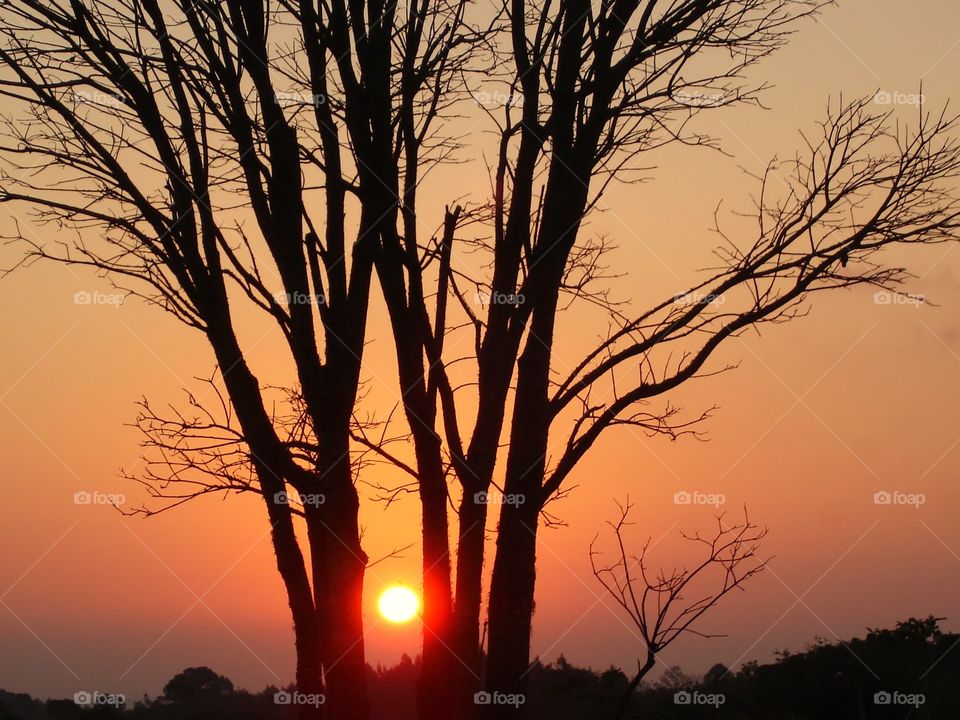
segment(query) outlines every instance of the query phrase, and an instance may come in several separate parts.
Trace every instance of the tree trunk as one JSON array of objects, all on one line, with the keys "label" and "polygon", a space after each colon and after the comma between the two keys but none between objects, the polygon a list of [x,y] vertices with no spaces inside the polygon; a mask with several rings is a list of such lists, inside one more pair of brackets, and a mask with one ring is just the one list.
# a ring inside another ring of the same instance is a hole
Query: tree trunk
[{"label": "tree trunk", "polygon": [[367,720],[369,716],[363,623],[363,587],[367,557],[361,546],[359,531],[359,498],[352,479],[347,428],[328,427],[318,434],[319,456],[317,492],[322,494],[322,502],[305,502],[304,507],[312,557],[322,561],[313,565],[313,585],[323,658],[323,674],[327,715],[330,720]]},{"label": "tree trunk", "polygon": [[[296,683],[298,692],[319,697],[323,692],[322,668],[324,653],[324,641],[316,601],[317,597],[316,586],[312,592],[303,553],[297,538],[290,509],[276,502],[276,495],[285,491],[283,471],[290,463],[289,456],[283,456],[259,395],[259,383],[245,362],[229,323],[212,324],[208,333],[220,367],[224,369],[224,380],[251,449],[254,467],[260,481],[269,520],[272,526],[271,538],[279,572],[284,584],[294,625],[296,658]],[[302,720],[323,720],[327,716],[325,704],[298,706],[298,717]],[[327,555],[314,549],[311,537],[311,559],[313,580],[325,573],[322,569]],[[225,311],[220,317],[228,317]]]},{"label": "tree trunk", "polygon": [[[303,697],[324,698],[323,689],[321,650],[315,621],[312,628],[302,628],[295,623],[296,664],[296,689]],[[325,720],[327,716],[325,703],[316,704],[302,703],[297,706],[297,715],[299,720]]]},{"label": "tree trunk", "polygon": [[652,652],[648,652],[646,661],[642,666],[638,666],[638,670],[625,691],[623,696],[613,717],[613,720],[623,720],[635,693],[645,675],[652,669],[655,663],[655,656]]},{"label": "tree trunk", "polygon": [[[440,439],[436,430],[436,390],[431,390],[423,364],[423,350],[426,340],[420,323],[423,306],[408,306],[403,274],[404,250],[395,232],[387,231],[384,250],[378,258],[377,267],[392,326],[405,414],[413,437],[422,514],[422,566],[423,602],[422,667],[416,690],[417,715],[420,720],[458,720],[451,712],[453,667],[460,662],[455,655],[451,636],[452,618],[451,567],[447,510],[447,486]],[[384,216],[390,212],[392,199],[383,198]],[[412,219],[405,214],[404,221],[410,233]]]},{"label": "tree trunk", "polygon": [[483,720],[515,719],[525,717],[525,703],[534,599],[536,556],[537,509],[531,505],[502,505],[490,595],[489,618],[489,643],[485,689],[487,694],[484,700],[491,701],[481,706]]},{"label": "tree trunk", "polygon": [[421,441],[418,457],[428,452],[431,457],[418,460],[420,479],[419,486],[422,509],[422,538],[423,628],[422,667],[417,686],[417,715],[420,720],[457,720],[451,713],[451,670],[456,661],[450,636],[452,607],[450,578],[451,568],[449,552],[446,487],[441,464],[439,442],[434,442],[426,449]]},{"label": "tree trunk", "polygon": [[453,672],[454,700],[452,707],[456,717],[468,719],[476,717],[474,694],[481,688],[481,653],[479,631],[482,590],[482,576],[487,508],[486,504],[477,501],[476,495],[466,491],[458,509],[459,528],[456,585],[456,603],[454,613],[453,645],[458,661],[452,667]]},{"label": "tree trunk", "polygon": [[[563,256],[555,241],[544,258],[540,271],[546,277],[542,285],[532,291],[537,305],[532,315],[529,337],[518,363],[517,387],[511,424],[510,447],[507,460],[490,595],[489,618],[489,649],[485,687],[488,694],[482,717],[488,720],[524,717],[536,573],[536,540],[549,430],[547,403],[550,362],[558,287],[563,267]],[[544,218],[546,239],[561,238],[562,234],[550,232],[551,226],[560,224],[555,215]]]},{"label": "tree trunk", "polygon": [[[367,558],[360,545],[357,521],[359,503],[354,490],[351,497],[340,497],[311,524],[309,531],[317,538],[311,542],[312,552],[323,550],[323,567],[315,567],[314,584],[317,601],[317,615],[323,655],[323,674],[327,711],[329,720],[367,720],[370,714],[366,688],[366,668],[363,632],[363,585]],[[343,489],[333,489],[332,495],[343,494]],[[330,502],[331,491],[327,491],[325,504]]]},{"label": "tree trunk", "polygon": [[[294,624],[296,659],[296,690],[306,696],[323,698],[322,659],[323,653],[314,596],[312,597],[303,557],[288,512],[285,519],[282,514],[287,509],[277,507],[271,495],[265,500],[271,505],[269,512],[274,528],[272,537],[279,570],[285,584]],[[325,703],[311,704],[298,704],[298,720],[324,720],[326,716]],[[312,553],[313,573],[316,574],[316,564],[323,561]]]}]

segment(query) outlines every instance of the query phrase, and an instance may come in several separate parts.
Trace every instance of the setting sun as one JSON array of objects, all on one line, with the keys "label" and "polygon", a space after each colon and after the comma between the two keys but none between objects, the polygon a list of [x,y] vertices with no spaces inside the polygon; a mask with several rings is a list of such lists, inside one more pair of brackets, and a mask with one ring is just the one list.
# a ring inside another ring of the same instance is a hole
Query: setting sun
[{"label": "setting sun", "polygon": [[0,0],[0,340],[0,647],[0,720],[585,720],[960,719],[960,14],[955,0]]},{"label": "setting sun", "polygon": [[419,598],[412,590],[401,585],[397,585],[386,589],[380,596],[378,603],[379,612],[385,619],[393,623],[402,623],[407,622],[416,616],[419,608]]}]

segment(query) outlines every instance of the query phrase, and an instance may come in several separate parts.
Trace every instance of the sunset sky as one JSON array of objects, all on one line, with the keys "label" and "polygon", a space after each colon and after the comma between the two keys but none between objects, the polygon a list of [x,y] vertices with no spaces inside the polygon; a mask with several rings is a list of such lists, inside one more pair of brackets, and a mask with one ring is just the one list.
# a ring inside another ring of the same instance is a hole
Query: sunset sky
[{"label": "sunset sky", "polygon": [[[924,296],[930,303],[878,302],[868,287],[815,297],[807,317],[734,340],[711,362],[714,369],[739,361],[737,370],[688,384],[673,400],[692,412],[719,406],[705,426],[710,441],[652,439],[626,429],[607,433],[571,478],[574,491],[547,509],[567,526],[541,530],[533,652],[550,662],[562,653],[575,665],[633,667],[641,651],[631,628],[591,574],[587,546],[599,531],[599,547],[613,550],[606,526],[627,494],[635,505],[628,537],[637,549],[652,536],[651,561],[671,568],[693,557],[680,533],[709,529],[716,508],[675,504],[676,492],[719,493],[732,516],[748,506],[751,519],[770,528],[763,550],[772,559],[766,571],[707,616],[700,630],[726,637],[678,640],[660,659],[698,675],[719,661],[733,668],[747,660],[770,661],[776,649],[799,649],[819,636],[836,641],[913,616],[944,616],[943,629],[960,632],[960,344],[960,251],[952,245],[891,253],[917,276],[903,291]],[[135,402],[145,395],[156,407],[183,403],[185,387],[201,394],[215,363],[203,336],[132,297],[119,305],[74,303],[76,292],[115,293],[107,281],[85,271],[38,263],[0,280],[4,349],[0,357],[0,688],[45,697],[68,696],[82,688],[125,693],[129,699],[160,692],[165,681],[187,666],[207,665],[249,689],[290,682],[295,668],[290,615],[275,565],[262,501],[254,496],[205,498],[150,519],[124,517],[107,505],[75,505],[76,492],[120,494],[127,509],[147,501],[144,489],[119,474],[140,469]],[[713,210],[739,228],[730,211],[749,211],[757,174],[773,156],[791,157],[834,99],[878,94],[906,123],[916,123],[918,108],[910,104],[920,92],[933,111],[960,95],[960,4],[950,1],[848,0],[803,24],[788,46],[753,71],[774,86],[762,96],[768,110],[746,107],[706,114],[701,125],[720,139],[724,153],[677,147],[655,153],[649,182],[612,187],[587,229],[615,241],[613,291],[638,309],[684,289],[714,260]],[[370,468],[361,489],[365,549],[373,561],[405,548],[367,571],[365,606],[368,662],[390,664],[419,650],[419,626],[389,623],[377,614],[377,597],[390,585],[419,586],[419,502],[409,494],[385,509],[372,486],[397,480],[387,469]],[[466,119],[464,163],[439,170],[427,180],[420,212],[425,228],[439,225],[443,205],[461,197],[481,198],[489,190],[482,150],[491,124],[479,111]],[[369,407],[384,411],[397,402],[393,347],[384,313],[376,300],[365,361]],[[269,319],[251,315],[243,323],[241,339],[262,384],[280,385],[291,371],[272,349],[280,337]],[[574,363],[605,329],[572,312],[563,318],[557,367]],[[49,243],[58,240],[56,229],[31,225],[25,207],[0,211],[0,229],[8,235],[16,219]],[[875,504],[878,491],[920,495],[918,506]],[[17,264],[21,248],[0,245],[0,268]]]}]

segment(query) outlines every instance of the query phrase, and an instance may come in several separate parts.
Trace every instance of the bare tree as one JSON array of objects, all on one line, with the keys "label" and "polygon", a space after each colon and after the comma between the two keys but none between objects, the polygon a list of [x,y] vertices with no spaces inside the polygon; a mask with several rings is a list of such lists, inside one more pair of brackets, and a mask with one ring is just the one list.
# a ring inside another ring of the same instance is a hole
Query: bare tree
[{"label": "bare tree", "polygon": [[[764,85],[746,81],[746,72],[786,42],[799,21],[819,9],[819,0],[511,0],[495,4],[484,33],[466,28],[462,0],[397,5],[384,2],[174,2],[175,23],[155,0],[111,0],[95,3],[12,0],[4,5],[1,93],[33,115],[10,123],[1,153],[14,169],[4,177],[0,200],[30,203],[45,219],[76,229],[107,228],[102,247],[76,241],[65,254],[35,245],[34,255],[89,265],[148,288],[140,292],[207,336],[214,351],[240,435],[226,439],[246,453],[267,508],[297,630],[299,684],[317,688],[324,667],[334,715],[365,716],[360,599],[365,559],[359,540],[352,442],[413,474],[423,510],[424,671],[419,694],[422,717],[471,718],[473,690],[522,693],[529,659],[538,530],[548,503],[566,491],[573,470],[603,432],[619,425],[670,437],[695,432],[706,411],[684,414],[669,401],[672,390],[694,378],[723,371],[708,364],[718,347],[741,332],[797,317],[814,291],[869,285],[889,288],[907,277],[904,269],[883,264],[885,247],[955,240],[960,210],[951,188],[960,166],[951,117],[924,113],[911,131],[859,100],[830,108],[821,130],[791,162],[773,164],[760,181],[755,228],[722,235],[717,264],[704,280],[636,314],[607,294],[602,257],[610,242],[583,230],[610,184],[638,178],[651,151],[673,143],[715,145],[690,122],[719,107],[756,101]],[[503,111],[489,113],[498,137],[488,202],[450,206],[430,237],[421,234],[416,189],[432,163],[449,162],[456,143],[437,132],[435,120],[477,82],[474,47],[488,38],[493,61],[486,79],[507,89]],[[353,425],[372,271],[377,273],[393,328],[403,405],[416,459],[411,466]],[[283,434],[235,338],[231,305],[243,301],[276,319],[298,375],[290,389],[306,409],[307,433]],[[553,358],[561,311],[573,301],[591,303],[609,314],[610,332],[570,369]],[[493,487],[518,501],[501,503],[489,603],[489,662],[481,682],[480,629],[487,500]],[[310,571],[293,533],[293,509],[271,499],[289,487],[297,494],[324,493],[324,505],[302,508],[310,542]],[[230,455],[217,450],[206,468],[203,439],[196,438],[200,462],[192,465],[215,484],[237,478]],[[458,483],[455,582],[447,537],[450,476]],[[110,110],[76,99],[78,92],[115,98]],[[522,709],[487,706],[489,718],[521,715]],[[171,429],[204,432],[202,414]],[[324,302],[276,302],[274,285],[289,299],[324,298]],[[467,334],[472,350],[456,352],[455,334]],[[468,301],[471,289],[488,298],[479,311]],[[240,208],[252,208],[255,228],[241,222]],[[355,228],[348,232],[345,213],[359,207]],[[698,298],[726,297],[722,310]]]},{"label": "bare tree", "polygon": [[[490,658],[492,673],[507,665],[513,669],[491,682],[505,684],[513,692],[527,662],[529,623],[517,606],[517,588],[522,586],[532,612],[536,515],[562,488],[574,467],[606,429],[622,425],[670,437],[687,432],[706,415],[683,416],[669,400],[669,393],[686,381],[726,369],[706,366],[720,344],[744,331],[789,320],[804,312],[804,304],[814,292],[864,285],[891,289],[908,277],[904,268],[883,265],[879,254],[893,244],[931,244],[955,240],[960,226],[960,205],[951,189],[960,169],[960,153],[952,138],[955,121],[943,115],[925,115],[912,132],[892,125],[889,115],[871,113],[864,99],[831,110],[816,139],[790,163],[772,165],[762,179],[756,214],[756,238],[747,243],[720,233],[725,243],[716,251],[721,264],[707,280],[680,293],[699,300],[678,303],[674,296],[623,323],[558,382],[551,383],[550,351],[557,284],[553,283],[546,307],[551,316],[543,333],[531,326],[520,361],[503,492],[527,498],[526,505],[502,507],[491,593]],[[546,463],[550,429],[566,418],[560,452],[550,468]],[[533,300],[532,322],[537,319],[540,293],[531,288],[525,295]],[[770,185],[786,173],[787,191],[780,193]],[[711,306],[709,298],[725,297],[723,306]]]},{"label": "bare tree", "polygon": [[[204,334],[213,352],[224,388],[218,421],[196,401],[189,416],[159,418],[145,405],[141,421],[154,429],[152,450],[172,454],[171,476],[151,478],[165,497],[184,501],[216,490],[255,489],[263,499],[295,627],[298,689],[307,694],[326,692],[326,706],[301,708],[303,717],[367,718],[361,599],[367,557],[361,546],[351,440],[374,261],[401,208],[397,177],[389,172],[394,154],[425,170],[448,157],[457,144],[436,132],[435,123],[458,97],[471,47],[478,36],[464,24],[462,0],[428,3],[176,0],[13,0],[0,7],[0,94],[5,101],[0,202],[27,204],[39,222],[64,234],[49,244],[19,228],[15,239],[27,244],[26,256],[90,267]],[[270,316],[284,337],[310,445],[285,436],[244,353],[235,329],[238,306]],[[301,548],[294,529],[297,516],[306,524],[308,548]],[[325,501],[290,507],[288,497],[322,497]]]},{"label": "bare tree", "polygon": [[[449,645],[457,651],[455,717],[474,716],[470,692],[481,684],[479,635],[487,500],[496,491],[523,501],[501,503],[489,603],[489,653],[483,685],[491,692],[522,693],[529,661],[536,569],[537,532],[547,504],[564,492],[571,474],[602,433],[615,426],[672,438],[695,432],[710,410],[683,413],[669,398],[685,382],[729,369],[708,364],[719,346],[743,332],[798,317],[814,292],[866,285],[890,289],[907,278],[906,269],[884,264],[882,250],[895,245],[933,244],[957,239],[960,210],[953,188],[960,166],[953,117],[923,112],[912,130],[898,124],[891,113],[873,113],[867,99],[830,105],[818,131],[789,162],[773,162],[758,180],[754,227],[727,232],[717,223],[721,243],[705,279],[636,314],[605,293],[602,256],[610,241],[590,237],[583,225],[612,182],[629,182],[643,172],[649,152],[673,143],[713,147],[716,141],[697,129],[712,109],[755,101],[765,86],[744,81],[745,72],[785,43],[799,21],[820,9],[820,3],[776,0],[650,0],[531,2],[518,0],[500,5],[506,23],[498,67],[507,100],[496,115],[499,140],[487,205],[449,207],[436,235],[420,242],[408,228],[390,240],[394,254],[409,261],[378,265],[377,271],[392,319],[405,405],[417,453],[425,544],[431,557],[447,556],[445,476],[453,474],[458,482],[456,575]],[[610,331],[571,366],[554,360],[555,337],[565,332],[559,314],[572,301],[588,302],[608,312]],[[485,718],[518,717],[524,709],[492,705],[482,708]],[[469,333],[472,352],[450,351],[456,333]],[[479,311],[468,300],[473,290],[489,299]],[[476,255],[471,269],[461,260],[468,251]]]},{"label": "bare tree", "polygon": [[624,717],[636,689],[655,664],[658,654],[684,633],[707,637],[718,637],[698,630],[692,626],[732,590],[743,589],[744,583],[765,568],[767,561],[758,558],[759,545],[768,532],[751,523],[745,508],[742,522],[727,525],[724,513],[716,518],[717,527],[711,535],[704,537],[699,533],[683,536],[703,548],[704,558],[691,567],[654,570],[648,566],[647,555],[651,540],[647,541],[638,554],[630,553],[623,533],[632,507],[629,498],[620,507],[620,517],[609,524],[615,537],[616,553],[613,563],[604,563],[595,547],[597,538],[590,545],[591,567],[596,578],[629,618],[637,630],[644,655],[614,716],[615,720]]},{"label": "bare tree", "polygon": [[[794,21],[813,10],[816,3],[757,0],[743,3],[682,2],[665,9],[635,0],[593,6],[585,1],[530,3],[521,0],[496,6],[507,22],[495,44],[507,103],[498,126],[499,139],[490,205],[471,211],[449,207],[436,237],[419,241],[412,213],[384,251],[407,261],[379,264],[377,269],[393,324],[405,407],[416,447],[424,522],[424,565],[439,576],[424,587],[448,585],[445,473],[453,470],[463,491],[458,514],[457,564],[452,626],[445,644],[457,650],[458,713],[471,716],[470,697],[479,680],[479,632],[486,505],[475,501],[490,489],[507,417],[508,398],[516,377],[512,438],[507,452],[508,476],[519,467],[535,476],[546,450],[547,419],[544,413],[555,315],[560,292],[611,307],[603,292],[590,287],[603,277],[599,261],[606,246],[603,241],[577,241],[580,222],[612,179],[629,172],[637,154],[677,139],[699,145],[709,139],[684,132],[686,122],[702,104],[693,99],[713,92],[713,107],[752,101],[760,89],[742,81],[741,72],[781,44]],[[492,277],[481,278],[452,263],[454,235],[477,223],[493,236],[474,243],[491,254]],[[462,330],[475,333],[476,385],[457,386],[447,368],[468,358],[444,358],[444,336]],[[492,612],[530,615],[534,569],[525,561],[521,575],[505,582],[520,590],[521,601],[496,609],[499,594],[491,596]],[[501,541],[527,558],[533,550],[528,530],[512,536],[508,523]],[[478,406],[471,430],[458,417],[459,390],[473,394]],[[515,626],[500,636],[491,625],[491,653],[506,635],[509,643],[524,643],[529,631]],[[465,294],[471,286],[488,297],[483,317],[472,309]],[[519,513],[534,524],[543,502],[534,493]],[[718,66],[694,67],[691,57],[712,54],[723,58]],[[517,677],[522,671],[491,662],[491,672]],[[525,337],[527,371],[515,376]],[[603,178],[602,187],[590,198],[589,185],[595,175]],[[455,319],[447,297],[462,309],[466,319]],[[499,298],[523,298],[524,302],[499,302]]]}]

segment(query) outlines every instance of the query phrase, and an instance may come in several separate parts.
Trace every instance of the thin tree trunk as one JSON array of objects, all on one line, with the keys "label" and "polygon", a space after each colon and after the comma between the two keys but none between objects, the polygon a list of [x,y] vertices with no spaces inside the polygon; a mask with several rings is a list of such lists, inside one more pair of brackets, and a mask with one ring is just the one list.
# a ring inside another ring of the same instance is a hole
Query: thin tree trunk
[{"label": "thin tree trunk", "polygon": [[454,690],[454,700],[453,709],[457,717],[468,719],[477,716],[474,695],[481,687],[481,656],[479,630],[482,589],[482,577],[487,509],[485,504],[476,501],[475,495],[467,492],[462,499],[458,512],[459,535],[457,556],[456,601],[454,612],[453,646],[456,651],[456,663],[452,666]]},{"label": "thin tree trunk", "polygon": [[[360,544],[357,521],[359,502],[351,485],[352,497],[342,497],[323,513],[319,526],[314,525],[309,532],[319,535],[319,540],[310,544],[324,551],[325,561],[321,576],[314,576],[317,600],[317,614],[323,652],[323,672],[327,710],[330,720],[368,720],[369,706],[366,690],[366,668],[363,632],[363,585],[367,558]],[[334,489],[331,494],[337,495],[345,491]]]},{"label": "thin tree trunk", "polygon": [[[501,507],[490,594],[489,617],[489,652],[487,666],[486,690],[493,697],[481,716],[488,720],[524,717],[536,573],[536,542],[549,427],[547,400],[551,351],[557,298],[556,290],[563,268],[563,255],[555,242],[544,258],[540,272],[546,275],[544,283],[534,290],[540,297],[531,319],[530,336],[518,363],[517,388],[511,425],[510,448],[507,460],[504,484],[505,499]],[[551,225],[561,225],[564,212],[545,218],[547,240],[563,237],[562,233],[552,231]]]},{"label": "thin tree trunk", "polygon": [[[525,717],[527,686],[535,583],[537,515],[536,509],[524,505],[516,506],[504,504],[501,513],[491,587],[489,613],[489,640],[486,681],[486,692],[496,701],[483,706],[482,719],[487,720],[515,719]],[[510,696],[524,700],[513,704],[507,703]]]},{"label": "thin tree trunk", "polygon": [[625,691],[623,696],[613,717],[613,720],[622,720],[629,708],[630,703],[643,678],[655,664],[655,656],[649,652],[646,661],[643,666],[638,666],[638,670]]},{"label": "thin tree trunk", "polygon": [[347,427],[338,432],[338,428],[329,426],[317,433],[319,443],[318,490],[323,496],[323,502],[304,506],[312,555],[323,561],[314,565],[313,585],[323,658],[323,675],[328,719],[333,720],[367,720],[369,715],[363,622],[363,587],[367,557],[361,546],[359,531],[359,498],[352,478]]},{"label": "thin tree trunk", "polygon": [[420,720],[454,720],[456,716],[451,714],[451,670],[456,661],[450,637],[452,606],[450,576],[451,569],[449,551],[446,486],[440,461],[439,443],[434,443],[430,448],[422,448],[432,456],[418,463],[420,478],[419,485],[422,509],[422,535],[423,631],[422,666],[417,686],[417,715]]},{"label": "thin tree trunk", "polygon": [[[384,250],[378,258],[377,267],[392,326],[405,413],[413,436],[422,512],[422,561],[423,607],[422,665],[416,693],[417,714],[420,720],[459,720],[451,711],[453,666],[458,663],[451,635],[452,617],[451,567],[447,510],[447,487],[440,440],[436,431],[436,404],[423,364],[424,342],[433,342],[424,337],[421,323],[423,307],[409,307],[403,281],[404,249],[395,232],[387,232]],[[390,212],[390,198],[383,198],[384,215]],[[410,217],[404,217],[408,232],[412,232]]]},{"label": "thin tree trunk", "polygon": [[[276,494],[286,491],[282,473],[286,458],[281,457],[271,425],[259,397],[259,383],[244,360],[231,327],[224,321],[209,328],[208,334],[221,368],[226,368],[223,377],[251,449],[255,471],[260,481],[269,519],[272,525],[271,538],[279,572],[284,584],[294,625],[296,657],[296,683],[299,693],[318,695],[323,693],[322,663],[325,652],[323,634],[317,609],[317,591],[312,591],[304,557],[297,539],[290,510],[276,502]],[[319,706],[303,705],[297,709],[300,720],[321,720],[327,717],[325,703]],[[314,579],[325,574],[326,553],[316,551],[311,541],[311,571]]]},{"label": "thin tree trunk", "polygon": [[[316,630],[316,623],[310,628],[301,628],[295,623],[296,665],[296,687],[298,692],[308,697],[322,698],[324,690],[322,676],[322,665],[319,641]],[[315,704],[299,704],[297,712],[299,720],[326,720],[326,703]]]},{"label": "thin tree trunk", "polygon": [[[297,692],[320,699],[323,695],[322,660],[323,652],[315,600],[311,595],[303,558],[289,518],[287,522],[274,522],[273,540],[278,566],[286,588],[294,624],[296,663],[295,681]],[[298,720],[322,720],[326,718],[325,703],[311,705],[303,704],[298,706]],[[324,560],[311,551],[314,577],[317,573],[317,564]],[[271,515],[277,516],[279,512],[275,507],[270,509]]]}]

